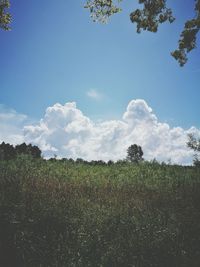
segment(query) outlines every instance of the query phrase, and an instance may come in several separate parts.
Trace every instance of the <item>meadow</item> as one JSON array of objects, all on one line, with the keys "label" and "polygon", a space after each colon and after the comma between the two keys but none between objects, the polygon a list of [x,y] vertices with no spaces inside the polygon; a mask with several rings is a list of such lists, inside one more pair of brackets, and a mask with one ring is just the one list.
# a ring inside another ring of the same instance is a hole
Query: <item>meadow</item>
[{"label": "meadow", "polygon": [[0,266],[5,267],[139,267],[200,267],[200,168],[189,166],[168,165],[164,163],[160,164],[156,161],[137,164],[122,161],[114,164],[93,163],[75,162],[68,160],[53,160],[35,159],[26,155],[20,155],[14,160],[0,161]]}]

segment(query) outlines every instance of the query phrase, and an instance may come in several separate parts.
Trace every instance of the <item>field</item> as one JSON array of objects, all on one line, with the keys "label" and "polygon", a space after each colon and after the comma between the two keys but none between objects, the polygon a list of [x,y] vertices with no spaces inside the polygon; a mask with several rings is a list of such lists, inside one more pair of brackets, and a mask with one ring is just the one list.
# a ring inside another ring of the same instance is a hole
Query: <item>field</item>
[{"label": "field", "polygon": [[107,267],[200,267],[200,168],[144,162],[136,164],[126,162],[107,164],[90,164],[65,160],[53,160],[33,159],[28,156],[23,155],[14,160],[0,161],[0,266],[7,267]]}]

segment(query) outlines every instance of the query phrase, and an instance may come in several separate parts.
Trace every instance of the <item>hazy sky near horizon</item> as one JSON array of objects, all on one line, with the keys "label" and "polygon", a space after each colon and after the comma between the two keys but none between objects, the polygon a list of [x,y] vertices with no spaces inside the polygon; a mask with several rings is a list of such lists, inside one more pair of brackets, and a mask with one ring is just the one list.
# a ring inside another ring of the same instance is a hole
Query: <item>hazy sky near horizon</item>
[{"label": "hazy sky near horizon", "polygon": [[[160,123],[169,125],[170,129],[178,127],[185,131],[193,127],[200,129],[200,110],[199,106],[200,94],[200,47],[190,53],[188,63],[182,69],[169,53],[175,49],[185,20],[193,17],[193,1],[187,0],[168,1],[168,5],[173,8],[176,21],[171,25],[167,23],[161,26],[156,34],[145,32],[137,35],[135,27],[130,21],[129,14],[137,5],[137,1],[124,1],[122,5],[123,11],[110,19],[108,24],[104,25],[92,22],[89,16],[89,12],[83,8],[85,1],[76,0],[44,1],[11,0],[11,12],[13,16],[12,31],[8,32],[0,31],[1,46],[0,53],[1,62],[0,77],[0,129],[4,131],[4,136],[8,136],[13,131],[19,133],[19,128],[23,128],[27,124],[37,123],[49,113],[44,111],[49,107],[54,107],[57,102],[66,109],[70,108],[64,104],[75,102],[79,110],[94,123],[114,120],[120,122],[130,101],[139,99],[144,101],[135,102],[134,111],[138,104],[142,108],[151,108]],[[2,114],[14,114],[21,119],[16,125],[11,127]],[[39,139],[39,134],[34,141]],[[26,122],[20,123],[26,118]]]}]

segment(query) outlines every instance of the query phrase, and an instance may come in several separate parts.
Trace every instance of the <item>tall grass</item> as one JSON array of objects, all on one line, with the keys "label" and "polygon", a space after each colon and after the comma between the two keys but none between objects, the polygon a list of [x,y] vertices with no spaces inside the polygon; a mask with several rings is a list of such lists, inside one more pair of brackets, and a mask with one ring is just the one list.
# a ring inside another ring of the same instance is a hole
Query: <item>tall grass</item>
[{"label": "tall grass", "polygon": [[151,163],[146,162],[136,165],[129,163],[93,166],[85,163],[77,163],[56,160],[48,161],[21,156],[15,160],[5,161],[0,161],[0,267],[49,267],[53,266],[62,267],[132,267],[200,267],[200,169],[192,167],[170,166],[165,164]]}]

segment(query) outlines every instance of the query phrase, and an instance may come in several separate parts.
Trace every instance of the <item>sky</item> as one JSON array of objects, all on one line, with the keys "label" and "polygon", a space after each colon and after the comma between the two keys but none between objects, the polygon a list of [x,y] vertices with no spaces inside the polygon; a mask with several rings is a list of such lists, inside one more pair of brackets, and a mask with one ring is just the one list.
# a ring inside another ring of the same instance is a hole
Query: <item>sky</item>
[{"label": "sky", "polygon": [[0,56],[1,60],[0,69],[0,140],[16,144],[24,141],[36,144],[42,149],[44,156],[51,156],[55,154],[61,157],[82,157],[88,159],[117,159],[126,157],[126,148],[133,143],[139,143],[143,148],[146,159],[171,160],[176,163],[183,164],[191,163],[193,153],[186,148],[187,134],[192,131],[200,135],[200,110],[199,106],[200,92],[200,47],[190,53],[188,62],[182,69],[169,53],[176,49],[179,36],[185,21],[194,15],[192,0],[169,0],[168,5],[173,8],[176,21],[172,24],[167,23],[160,26],[158,33],[136,33],[135,25],[130,22],[129,15],[131,11],[138,7],[137,1],[124,1],[121,5],[123,11],[110,19],[108,23],[104,25],[92,22],[88,10],[83,8],[85,1],[76,0],[44,1],[11,0],[11,12],[13,17],[12,30],[8,32],[0,31]]}]

